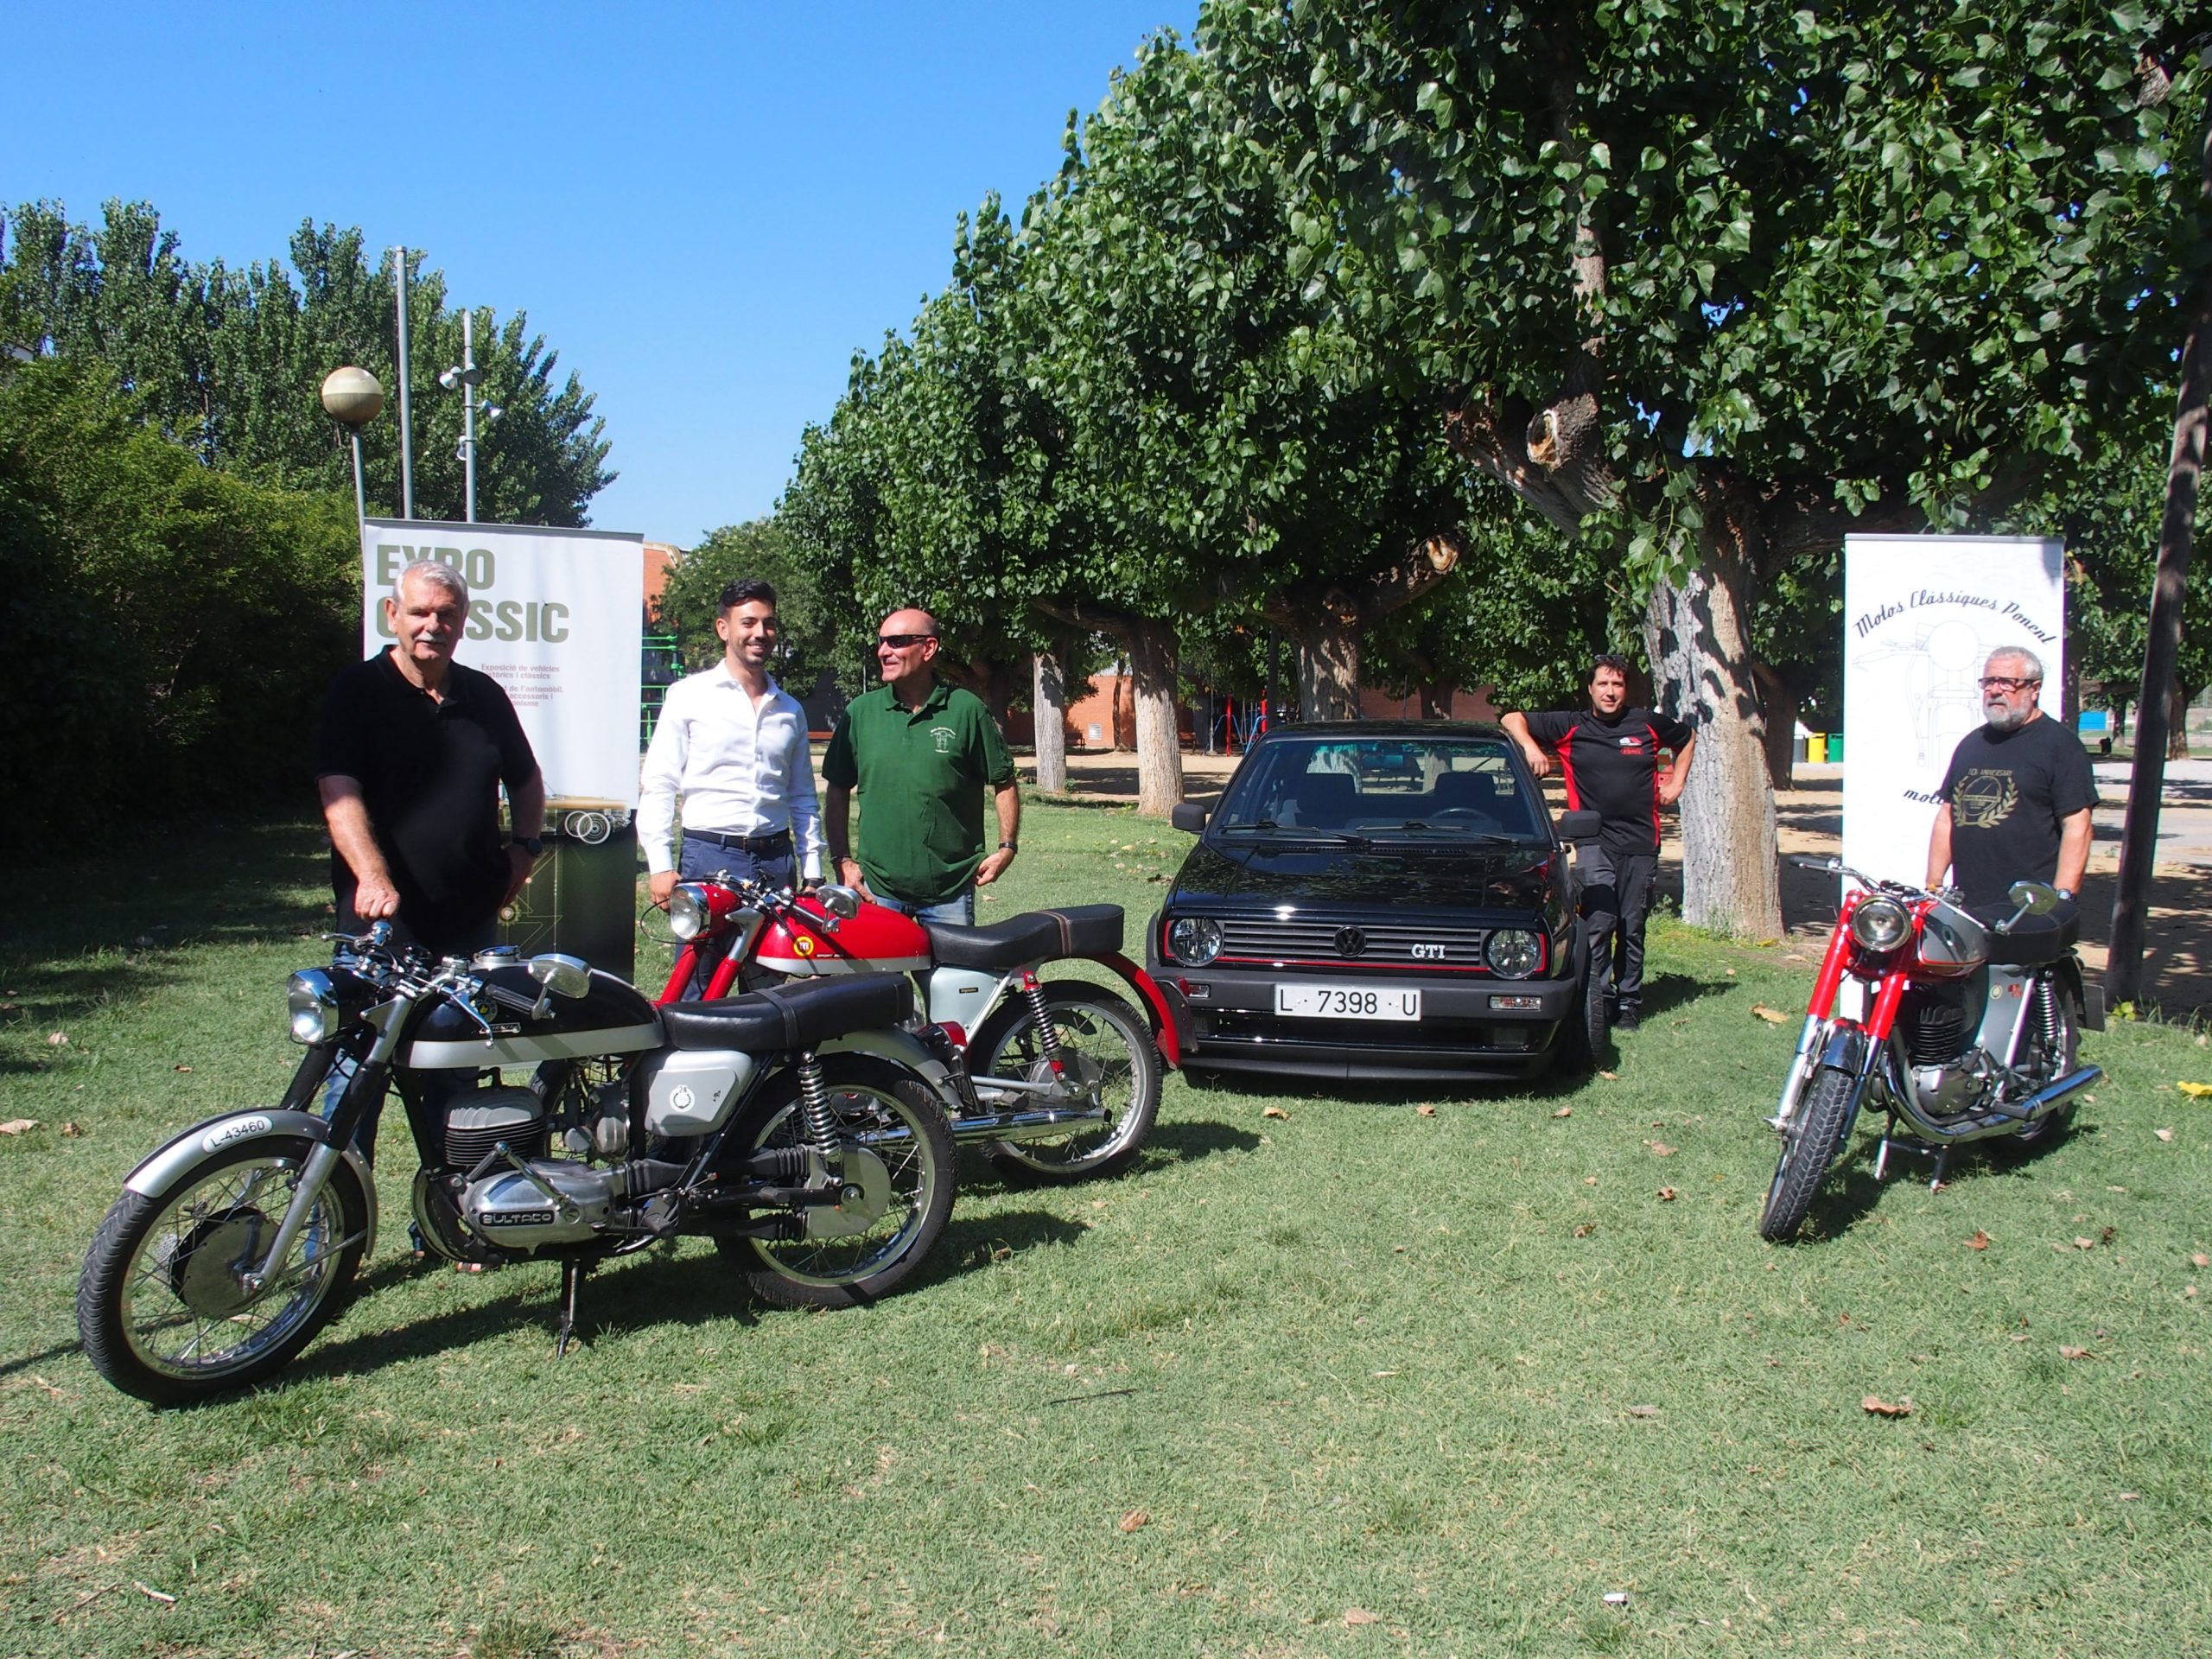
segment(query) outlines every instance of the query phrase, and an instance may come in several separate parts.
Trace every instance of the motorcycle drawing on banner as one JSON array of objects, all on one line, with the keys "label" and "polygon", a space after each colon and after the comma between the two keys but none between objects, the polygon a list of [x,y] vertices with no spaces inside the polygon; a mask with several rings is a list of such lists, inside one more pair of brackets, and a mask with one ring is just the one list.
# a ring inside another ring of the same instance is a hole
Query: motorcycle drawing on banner
[{"label": "motorcycle drawing on banner", "polygon": [[[219,1116],[183,1131],[134,1169],[91,1243],[76,1299],[80,1336],[93,1366],[117,1388],[158,1404],[177,1404],[258,1381],[287,1365],[337,1311],[377,1233],[376,1188],[352,1136],[391,1087],[400,1094],[418,1154],[412,1217],[429,1251],[460,1262],[556,1259],[563,1269],[557,1352],[572,1334],[579,1276],[594,1263],[683,1235],[707,1235],[764,1299],[790,1306],[843,1306],[880,1298],[909,1277],[944,1229],[953,1198],[954,1155],[944,1118],[955,1089],[946,1068],[911,1030],[912,987],[884,974],[739,996],[712,1005],[657,1008],[626,982],[558,953],[519,961],[509,948],[439,962],[397,945],[381,924],[346,939],[333,967],[293,974],[287,991],[291,1037],[308,1051],[276,1107]],[[496,1069],[501,1082],[447,1094],[425,1083]],[[315,1111],[334,1075],[342,1080],[327,1120]]]},{"label": "motorcycle drawing on banner", "polygon": [[[1060,1183],[1116,1173],[1139,1154],[1158,1114],[1163,1067],[1178,1064],[1178,1035],[1170,1004],[1144,969],[1121,954],[1124,920],[1120,906],[1103,905],[1030,912],[987,927],[922,923],[835,884],[800,895],[726,877],[678,884],[668,902],[670,925],[683,945],[661,1000],[671,1002],[704,971],[706,998],[721,997],[741,983],[819,982],[873,971],[911,974],[923,995],[925,1019],[959,1094],[950,1128],[957,1142],[982,1145],[1003,1175]],[[1150,1018],[1111,989],[1086,981],[1038,977],[1046,963],[1078,960],[1105,965],[1142,999]]]},{"label": "motorcycle drawing on banner", "polygon": [[2079,1092],[2103,1074],[2077,1060],[2082,1028],[2102,1029],[2101,1005],[2074,950],[2079,919],[2022,930],[2024,918],[2050,916],[2063,903],[2056,889],[2037,880],[2016,882],[2007,894],[2015,913],[1987,923],[1968,913],[1952,895],[1867,876],[1832,858],[1799,857],[1799,866],[1849,876],[1859,886],[1846,897],[1815,979],[1806,1020],[1770,1124],[1782,1135],[1782,1151],[1758,1226],[1763,1236],[1777,1243],[1796,1236],[1832,1162],[1843,1152],[1859,1110],[1869,1101],[1889,1115],[1873,1173],[1880,1180],[1894,1151],[1931,1154],[1939,1184],[1951,1148],[1970,1141],[2005,1140],[2019,1147],[2043,1143],[2059,1133]]}]

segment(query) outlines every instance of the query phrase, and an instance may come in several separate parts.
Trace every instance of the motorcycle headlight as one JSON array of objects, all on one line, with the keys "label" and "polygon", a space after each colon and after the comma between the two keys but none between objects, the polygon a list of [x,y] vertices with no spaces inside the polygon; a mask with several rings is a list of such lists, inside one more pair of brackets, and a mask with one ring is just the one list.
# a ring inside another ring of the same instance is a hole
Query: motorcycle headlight
[{"label": "motorcycle headlight", "polygon": [[1853,910],[1849,929],[1855,944],[1866,951],[1878,953],[1895,950],[1910,935],[1911,925],[1910,913],[1903,905],[1891,899],[1878,897],[1865,900]]},{"label": "motorcycle headlight", "polygon": [[288,982],[287,1008],[289,1033],[294,1041],[308,1046],[327,1040],[338,1030],[340,1012],[329,975],[317,969],[294,972]]},{"label": "motorcycle headlight", "polygon": [[709,918],[709,909],[706,895],[701,888],[692,884],[679,884],[674,889],[668,901],[667,910],[671,930],[677,939],[687,942],[696,938],[706,930]]},{"label": "motorcycle headlight", "polygon": [[1207,965],[1218,956],[1224,940],[1220,923],[1205,917],[1185,917],[1173,919],[1167,927],[1167,945],[1170,955],[1180,964],[1195,967]]},{"label": "motorcycle headlight", "polygon": [[1536,933],[1520,928],[1497,929],[1490,934],[1484,951],[1491,969],[1503,978],[1524,979],[1537,972],[1542,956],[1541,942]]}]

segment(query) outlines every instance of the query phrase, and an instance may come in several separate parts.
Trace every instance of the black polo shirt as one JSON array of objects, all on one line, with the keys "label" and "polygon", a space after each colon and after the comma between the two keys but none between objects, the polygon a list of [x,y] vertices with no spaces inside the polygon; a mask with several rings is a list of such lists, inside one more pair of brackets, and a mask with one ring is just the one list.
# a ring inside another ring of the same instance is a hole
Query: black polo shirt
[{"label": "black polo shirt", "polygon": [[[511,874],[499,819],[498,785],[518,790],[538,772],[533,753],[505,690],[490,677],[457,664],[448,664],[442,700],[434,699],[402,675],[389,649],[339,675],[326,697],[317,733],[316,776],[348,776],[359,781],[372,830],[401,898],[399,921],[433,952],[458,949],[480,935],[497,914]],[[352,906],[358,883],[351,867],[333,849],[333,882],[342,926],[359,925]]]},{"label": "black polo shirt", "polygon": [[1532,713],[1524,715],[1530,734],[1539,745],[1556,750],[1569,809],[1595,809],[1602,817],[1599,845],[1608,852],[1626,855],[1656,854],[1662,839],[1656,789],[1658,753],[1662,750],[1677,752],[1694,737],[1692,728],[1675,719],[1633,707],[1608,718],[1591,710]]},{"label": "black polo shirt", "polygon": [[2064,818],[2099,804],[2093,767],[2079,740],[2063,723],[2041,715],[2008,734],[1986,725],[1967,734],[1958,744],[1941,786],[1941,798],[1951,807],[1953,872],[1969,906],[1999,908],[2010,914],[2005,898],[2012,882],[2023,880],[2055,881]]}]

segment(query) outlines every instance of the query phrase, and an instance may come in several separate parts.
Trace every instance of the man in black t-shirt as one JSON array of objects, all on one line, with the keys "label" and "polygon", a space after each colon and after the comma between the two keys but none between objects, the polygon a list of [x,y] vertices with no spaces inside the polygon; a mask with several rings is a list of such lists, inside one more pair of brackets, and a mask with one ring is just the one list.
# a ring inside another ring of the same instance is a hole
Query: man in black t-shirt
[{"label": "man in black t-shirt", "polygon": [[[1593,972],[1610,975],[1614,1023],[1625,1031],[1639,1024],[1646,922],[1660,840],[1659,809],[1679,799],[1691,764],[1696,740],[1691,728],[1678,720],[1627,704],[1627,660],[1607,653],[1595,658],[1588,685],[1591,708],[1584,711],[1510,712],[1502,720],[1539,779],[1552,770],[1547,748],[1557,751],[1569,809],[1596,809],[1603,819],[1599,838],[1580,845],[1576,856],[1583,876],[1582,905]],[[1663,778],[1658,771],[1658,754],[1671,750],[1673,760]]]},{"label": "man in black t-shirt", "polygon": [[[2010,885],[2023,879],[2050,882],[2070,902],[2079,892],[2091,839],[2091,810],[2099,801],[2089,758],[2074,734],[2038,709],[2043,666],[2033,652],[2005,646],[1988,657],[1980,683],[1986,723],[1960,741],[1942,782],[1929,849],[1927,885],[1935,889],[1952,872],[1970,912],[2008,917],[2015,908],[2005,899]],[[2058,919],[2029,918],[2019,924],[2023,931],[2036,921],[2056,926]]]}]

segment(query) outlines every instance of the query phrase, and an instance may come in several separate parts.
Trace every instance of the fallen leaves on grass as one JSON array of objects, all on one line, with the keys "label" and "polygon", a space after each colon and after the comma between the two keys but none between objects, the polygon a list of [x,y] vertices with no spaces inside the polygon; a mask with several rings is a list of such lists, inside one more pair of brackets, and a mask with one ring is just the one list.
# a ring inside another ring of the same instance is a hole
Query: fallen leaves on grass
[{"label": "fallen leaves on grass", "polygon": [[1600,1078],[1609,1081],[1619,1081],[1619,1076],[1618,1072],[1608,1070],[1600,1070],[1598,1074]]},{"label": "fallen leaves on grass", "polygon": [[1551,1116],[1554,1118],[1565,1118],[1572,1116],[1572,1108],[1568,1106],[1562,1106],[1553,1112]]},{"label": "fallen leaves on grass", "polygon": [[1438,1109],[1432,1103],[1421,1103],[1415,1108],[1418,1115],[1428,1117],[1435,1117],[1438,1114]]},{"label": "fallen leaves on grass", "polygon": [[2061,1344],[2058,1350],[2063,1359],[2075,1361],[2097,1357],[2093,1351],[2085,1347],[2065,1344]]},{"label": "fallen leaves on grass", "polygon": [[1657,1190],[1656,1196],[1661,1202],[1674,1202],[1678,1196],[1677,1190],[1671,1186],[1662,1186]]},{"label": "fallen leaves on grass", "polygon": [[0,1123],[0,1135],[16,1135],[28,1132],[40,1127],[39,1121],[24,1118],[20,1118]]},{"label": "fallen leaves on grass", "polygon": [[1991,1240],[1985,1230],[1978,1229],[1975,1233],[1965,1241],[1966,1247],[1971,1249],[1980,1251],[1986,1249]]},{"label": "fallen leaves on grass", "polygon": [[1783,1013],[1760,1003],[1754,1003],[1749,1012],[1756,1017],[1770,1023],[1780,1024],[1786,1023],[1789,1016]]},{"label": "fallen leaves on grass", "polygon": [[2170,1128],[2159,1128],[2154,1131],[2155,1137],[2162,1142],[2171,1142],[2174,1137],[2174,1131]]},{"label": "fallen leaves on grass", "polygon": [[2095,1249],[2096,1241],[2088,1237],[2078,1236],[2073,1240],[2074,1247],[2082,1251],[2088,1251]]},{"label": "fallen leaves on grass", "polygon": [[1631,1406],[1626,1408],[1626,1414],[1631,1417],[1649,1419],[1658,1417],[1660,1408],[1654,1405],[1642,1404]]},{"label": "fallen leaves on grass", "polygon": [[1133,1533],[1148,1524],[1151,1518],[1147,1511],[1141,1509],[1131,1509],[1122,1516],[1119,1522],[1119,1530],[1124,1534]]},{"label": "fallen leaves on grass", "polygon": [[[67,1046],[70,1040],[67,1033],[61,1031],[55,1031],[49,1033],[46,1040],[48,1046],[58,1047]],[[2189,1086],[2183,1085],[2185,1089]]]},{"label": "fallen leaves on grass", "polygon": [[172,1068],[175,1073],[188,1074],[192,1072],[194,1069],[190,1065],[178,1064]]},{"label": "fallen leaves on grass", "polygon": [[67,1121],[61,1125],[60,1133],[65,1138],[80,1138],[84,1133],[80,1126],[73,1121]]},{"label": "fallen leaves on grass", "polygon": [[166,1605],[174,1605],[177,1599],[175,1596],[149,1586],[140,1581],[133,1580],[133,1587],[149,1599]]},{"label": "fallen leaves on grass", "polygon": [[2182,1094],[2191,1098],[2204,1098],[2212,1096],[2212,1084],[2187,1081],[2177,1082],[2176,1086]]},{"label": "fallen leaves on grass", "polygon": [[2200,1268],[2212,1267],[2212,1256],[2202,1252],[2191,1254],[2190,1259],[2191,1264]]},{"label": "fallen leaves on grass", "polygon": [[1644,1142],[1655,1157],[1664,1158],[1675,1155],[1676,1148],[1661,1141],[1655,1140]]},{"label": "fallen leaves on grass", "polygon": [[1886,1401],[1873,1394],[1868,1394],[1862,1398],[1861,1404],[1862,1410],[1868,1414],[1892,1418],[1901,1418],[1910,1415],[1914,1408],[1909,1395],[1893,1402]]},{"label": "fallen leaves on grass", "polygon": [[1262,1115],[1263,1118],[1269,1118],[1287,1121],[1290,1116],[1287,1109],[1280,1106],[1271,1104],[1263,1108]]},{"label": "fallen leaves on grass", "polygon": [[1573,1230],[1573,1237],[1582,1238],[1591,1236],[1595,1230],[1595,1223],[1582,1223],[1576,1225]]},{"label": "fallen leaves on grass", "polygon": [[1380,1623],[1379,1616],[1366,1609],[1355,1606],[1346,1610],[1343,1615],[1343,1623],[1347,1626],[1363,1626]]}]

